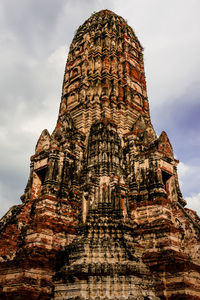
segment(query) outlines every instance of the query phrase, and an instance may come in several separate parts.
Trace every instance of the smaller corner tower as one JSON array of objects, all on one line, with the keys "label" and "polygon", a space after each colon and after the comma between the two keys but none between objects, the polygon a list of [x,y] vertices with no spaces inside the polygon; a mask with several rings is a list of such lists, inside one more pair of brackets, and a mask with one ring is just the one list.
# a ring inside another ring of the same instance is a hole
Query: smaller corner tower
[{"label": "smaller corner tower", "polygon": [[0,299],[53,299],[128,300],[136,299],[147,300],[200,299],[200,266],[199,237],[200,221],[196,213],[184,207],[186,203],[181,194],[177,173],[177,161],[174,157],[172,147],[165,131],[158,138],[151,123],[146,87],[142,48],[134,32],[123,18],[108,10],[104,10],[92,15],[84,24],[79,27],[71,44],[65,70],[60,108],[57,124],[52,134],[45,129],[40,136],[35,149],[35,153],[31,157],[30,174],[21,204],[10,209],[0,222]]}]

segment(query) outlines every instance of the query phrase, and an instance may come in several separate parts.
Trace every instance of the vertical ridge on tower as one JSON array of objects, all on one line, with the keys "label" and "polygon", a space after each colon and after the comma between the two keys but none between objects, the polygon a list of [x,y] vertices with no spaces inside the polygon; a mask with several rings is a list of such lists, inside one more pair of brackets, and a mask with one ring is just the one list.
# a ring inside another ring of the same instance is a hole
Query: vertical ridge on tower
[{"label": "vertical ridge on tower", "polygon": [[164,130],[158,138],[151,123],[146,86],[142,47],[133,30],[123,18],[108,10],[104,10],[92,15],[77,31],[71,44],[65,70],[60,108],[57,124],[52,134],[43,130],[36,145],[35,152],[31,157],[30,173],[24,193],[21,197],[22,204],[12,207],[0,221],[0,299],[36,299],[117,300],[200,299],[200,254],[199,239],[200,219],[194,211],[185,208],[186,202],[183,198],[180,190],[177,173],[178,160],[174,158],[173,150],[167,135]]}]

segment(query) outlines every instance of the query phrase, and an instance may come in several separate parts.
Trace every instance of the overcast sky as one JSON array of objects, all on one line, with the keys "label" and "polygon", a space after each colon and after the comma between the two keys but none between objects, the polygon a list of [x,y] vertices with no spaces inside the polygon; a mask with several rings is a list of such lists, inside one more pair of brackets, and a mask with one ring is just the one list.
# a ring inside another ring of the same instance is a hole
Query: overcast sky
[{"label": "overcast sky", "polygon": [[200,0],[170,0],[166,1],[156,0],[14,0],[0,0],[0,66],[1,70],[0,83],[0,99],[1,103],[0,120],[0,217],[13,205],[20,203],[20,197],[23,193],[28,178],[30,159],[41,131],[46,127],[51,133],[56,123],[60,101],[65,62],[67,58],[68,49],[77,28],[95,11],[107,8],[122,16],[134,30],[144,48],[144,59],[151,116],[154,127],[158,135],[165,129],[172,144],[176,158],[180,160],[179,169],[179,179],[183,196],[188,201],[188,207],[200,212],[200,83]]}]

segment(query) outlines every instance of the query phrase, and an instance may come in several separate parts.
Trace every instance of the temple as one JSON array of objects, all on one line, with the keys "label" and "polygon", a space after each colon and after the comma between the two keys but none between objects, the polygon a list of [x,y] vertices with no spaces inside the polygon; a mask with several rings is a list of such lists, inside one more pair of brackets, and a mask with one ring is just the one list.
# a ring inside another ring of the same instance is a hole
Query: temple
[{"label": "temple", "polygon": [[151,123],[145,77],[142,46],[132,29],[123,18],[108,10],[104,10],[92,15],[77,31],[71,44],[65,70],[61,102],[57,124],[52,134],[45,129],[41,134],[35,148],[35,153],[31,156],[30,173],[25,191],[21,197],[22,203],[11,208],[0,221],[0,299],[17,300],[33,299],[48,300],[74,299],[79,300],[130,300],[189,299],[196,300],[200,299],[200,246],[199,242],[200,220],[195,212],[185,207],[186,203],[181,194],[177,173],[178,160],[174,158],[172,147],[165,131],[158,138]]}]

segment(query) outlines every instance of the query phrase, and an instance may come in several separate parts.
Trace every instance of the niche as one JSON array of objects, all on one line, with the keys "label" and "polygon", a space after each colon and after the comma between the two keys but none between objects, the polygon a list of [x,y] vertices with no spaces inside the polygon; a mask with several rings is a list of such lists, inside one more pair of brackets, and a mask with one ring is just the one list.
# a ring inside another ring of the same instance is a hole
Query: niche
[{"label": "niche", "polygon": [[32,190],[33,194],[31,195],[35,198],[38,198],[40,194],[41,190],[42,187],[45,181],[47,170],[47,166],[39,168],[35,170],[34,169],[33,175],[33,179]]},{"label": "niche", "polygon": [[46,175],[47,167],[43,167],[43,168],[36,170],[35,171],[37,175],[40,180],[41,185],[43,185],[45,180]]},{"label": "niche", "polygon": [[162,179],[164,186],[164,188],[167,194],[167,198],[169,196],[170,192],[170,186],[169,188],[170,183],[170,179],[172,176],[171,174],[167,172],[162,170]]}]

